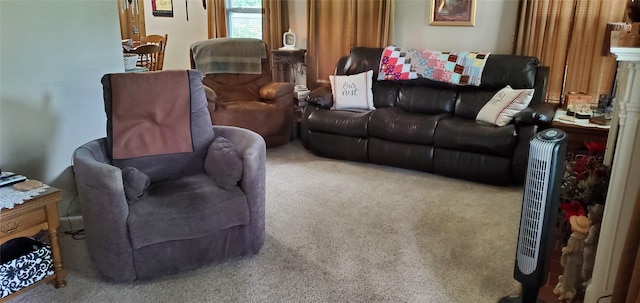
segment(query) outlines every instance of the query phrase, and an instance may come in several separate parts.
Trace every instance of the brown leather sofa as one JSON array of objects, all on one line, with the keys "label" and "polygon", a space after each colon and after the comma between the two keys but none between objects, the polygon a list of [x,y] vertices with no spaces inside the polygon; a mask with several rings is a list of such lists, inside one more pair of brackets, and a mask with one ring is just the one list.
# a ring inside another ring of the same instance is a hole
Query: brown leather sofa
[{"label": "brown leather sofa", "polygon": [[[452,85],[425,79],[394,81],[376,81],[382,49],[357,47],[339,61],[336,68],[336,75],[352,75],[370,70],[374,71],[372,88],[375,110],[354,111],[329,109],[332,104],[332,93],[330,87],[323,87],[313,90],[307,100],[301,123],[301,140],[306,148],[318,155],[332,158],[373,163],[430,172],[452,177],[493,184],[520,184],[524,181],[528,155],[529,141],[537,131],[550,127],[554,113],[554,106],[544,102],[549,71],[548,67],[540,66],[537,58],[513,55],[491,54],[486,63],[482,77],[482,84],[478,87]],[[507,85],[515,89],[534,88],[535,92],[529,107],[519,113],[508,125],[500,127],[476,122],[475,117],[480,110],[495,93]]]}]

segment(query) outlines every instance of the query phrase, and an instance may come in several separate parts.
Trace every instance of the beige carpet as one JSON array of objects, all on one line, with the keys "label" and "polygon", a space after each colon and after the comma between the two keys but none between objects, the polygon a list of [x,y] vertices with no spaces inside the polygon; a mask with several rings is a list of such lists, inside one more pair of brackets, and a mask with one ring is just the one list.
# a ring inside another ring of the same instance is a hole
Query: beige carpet
[{"label": "beige carpet", "polygon": [[452,179],[426,173],[361,163],[341,161],[317,157],[307,151],[297,141],[285,146],[268,150],[267,181],[266,243],[259,255],[235,260],[150,281],[127,284],[112,284],[99,278],[88,259],[85,242],[61,236],[65,266],[68,270],[67,287],[58,290],[49,285],[40,286],[17,298],[14,302],[450,302],[471,303],[494,302],[515,290],[517,284],[512,277],[522,195],[522,187],[496,187]]}]

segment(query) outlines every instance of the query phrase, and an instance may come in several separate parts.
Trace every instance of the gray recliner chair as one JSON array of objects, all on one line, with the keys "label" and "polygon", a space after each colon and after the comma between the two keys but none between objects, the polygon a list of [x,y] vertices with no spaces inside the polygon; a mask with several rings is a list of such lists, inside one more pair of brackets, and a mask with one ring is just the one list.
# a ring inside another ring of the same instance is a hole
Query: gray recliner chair
[{"label": "gray recliner chair", "polygon": [[265,142],[261,136],[249,130],[227,126],[212,126],[199,70],[139,73],[107,74],[102,79],[107,118],[107,137],[89,142],[76,149],[73,156],[75,176],[90,257],[99,272],[110,280],[121,282],[146,279],[199,267],[203,265],[233,257],[258,253],[264,242],[265,210]]}]

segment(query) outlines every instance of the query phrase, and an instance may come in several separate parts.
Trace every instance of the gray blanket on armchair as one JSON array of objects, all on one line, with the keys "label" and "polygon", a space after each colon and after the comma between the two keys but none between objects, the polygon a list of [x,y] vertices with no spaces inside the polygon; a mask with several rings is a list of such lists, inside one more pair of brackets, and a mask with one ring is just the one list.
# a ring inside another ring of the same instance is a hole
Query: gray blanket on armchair
[{"label": "gray blanket on armchair", "polygon": [[196,69],[200,70],[203,74],[227,73],[250,74],[261,74],[261,60],[267,57],[265,44],[262,40],[247,38],[217,38],[193,43],[191,46]]}]

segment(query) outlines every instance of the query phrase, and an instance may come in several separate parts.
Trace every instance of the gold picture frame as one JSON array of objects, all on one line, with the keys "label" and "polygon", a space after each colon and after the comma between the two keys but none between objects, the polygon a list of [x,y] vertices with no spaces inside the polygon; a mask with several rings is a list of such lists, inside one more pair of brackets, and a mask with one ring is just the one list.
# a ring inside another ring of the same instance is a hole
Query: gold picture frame
[{"label": "gold picture frame", "polygon": [[426,0],[430,2],[430,25],[445,26],[475,26],[475,20],[477,0]]},{"label": "gold picture frame", "polygon": [[169,17],[173,17],[173,1],[171,0],[152,0],[152,16]]}]

